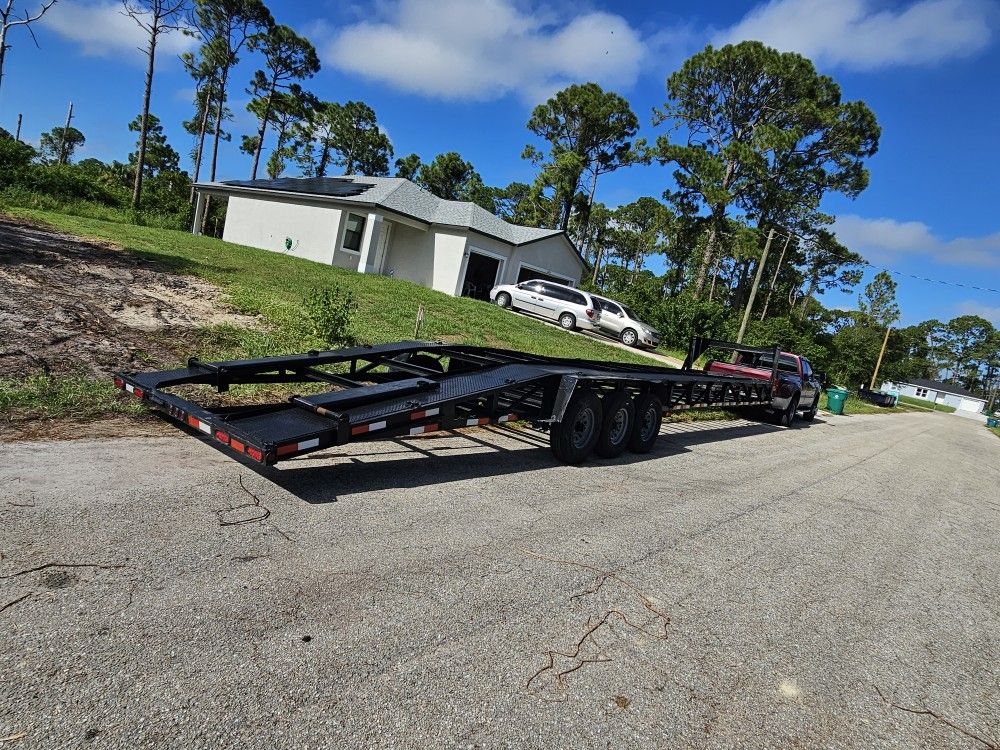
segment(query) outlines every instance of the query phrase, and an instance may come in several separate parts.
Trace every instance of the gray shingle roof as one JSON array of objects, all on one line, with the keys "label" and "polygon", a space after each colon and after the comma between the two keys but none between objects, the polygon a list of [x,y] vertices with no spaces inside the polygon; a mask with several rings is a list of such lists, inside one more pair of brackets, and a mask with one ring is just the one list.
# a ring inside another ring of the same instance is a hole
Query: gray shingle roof
[{"label": "gray shingle roof", "polygon": [[[286,178],[276,181],[262,180],[213,183],[199,183],[196,187],[265,189],[295,194],[328,196],[330,200],[344,203],[373,204],[431,224],[468,228],[515,245],[521,245],[548,237],[562,235],[562,231],[522,226],[509,223],[471,202],[441,199],[406,179],[399,178],[350,175],[345,177],[331,178]],[[344,195],[340,189],[346,179],[359,186],[364,185],[368,188],[356,195]],[[324,181],[329,181],[329,190],[324,190]],[[301,191],[295,188],[301,184]]]}]

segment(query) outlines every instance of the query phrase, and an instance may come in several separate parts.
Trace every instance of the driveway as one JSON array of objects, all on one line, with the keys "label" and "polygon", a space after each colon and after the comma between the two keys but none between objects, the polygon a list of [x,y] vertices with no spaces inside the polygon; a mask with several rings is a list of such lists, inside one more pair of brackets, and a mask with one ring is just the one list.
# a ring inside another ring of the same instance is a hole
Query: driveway
[{"label": "driveway", "polygon": [[280,748],[353,747],[984,748],[1000,740],[1000,440],[973,422],[932,414],[825,417],[790,430],[745,421],[667,425],[652,456],[557,466],[539,434],[497,429],[336,449],[259,474],[192,437],[0,444],[0,740],[12,748]]}]

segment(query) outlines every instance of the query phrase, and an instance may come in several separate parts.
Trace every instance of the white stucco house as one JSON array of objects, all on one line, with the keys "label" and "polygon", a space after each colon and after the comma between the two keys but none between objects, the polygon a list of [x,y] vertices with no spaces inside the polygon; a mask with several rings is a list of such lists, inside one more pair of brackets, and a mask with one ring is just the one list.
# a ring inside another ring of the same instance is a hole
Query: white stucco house
[{"label": "white stucco house", "polygon": [[470,202],[443,200],[405,179],[361,176],[331,177],[196,183],[195,232],[201,225],[207,195],[229,199],[223,237],[225,241],[269,250],[361,272],[390,275],[454,295],[488,299],[490,289],[497,283],[515,283],[528,279],[539,278],[577,286],[586,265],[570,240],[561,231],[513,225]]},{"label": "white stucco house", "polygon": [[889,382],[883,384],[882,390],[898,390],[901,394],[932,403],[946,405],[954,408],[962,416],[982,415],[986,404],[986,399],[976,395],[958,386],[932,380],[922,379],[913,379],[906,382],[893,383]]}]

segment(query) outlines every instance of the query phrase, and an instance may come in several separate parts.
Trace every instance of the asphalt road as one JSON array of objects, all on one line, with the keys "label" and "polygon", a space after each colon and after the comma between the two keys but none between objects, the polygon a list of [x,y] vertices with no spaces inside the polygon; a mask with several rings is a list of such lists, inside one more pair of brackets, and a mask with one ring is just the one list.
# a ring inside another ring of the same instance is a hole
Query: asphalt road
[{"label": "asphalt road", "polygon": [[0,631],[0,739],[4,748],[286,748],[347,747],[984,748],[1000,740],[1000,440],[975,423],[942,414],[829,417],[787,431],[747,422],[667,426],[654,455],[568,467],[556,465],[535,433],[489,430],[333,451],[261,476],[192,437],[0,444]]}]

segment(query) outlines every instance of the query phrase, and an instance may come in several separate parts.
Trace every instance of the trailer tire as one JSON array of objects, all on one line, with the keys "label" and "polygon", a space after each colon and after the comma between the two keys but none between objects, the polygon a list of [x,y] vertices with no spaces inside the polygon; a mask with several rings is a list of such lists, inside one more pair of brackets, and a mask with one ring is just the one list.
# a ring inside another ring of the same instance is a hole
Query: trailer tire
[{"label": "trailer tire", "polygon": [[635,409],[632,400],[625,391],[608,394],[602,400],[603,419],[598,441],[595,450],[598,456],[605,458],[614,458],[622,454],[626,449],[632,434],[635,421]]},{"label": "trailer tire", "polygon": [[571,464],[583,463],[593,453],[600,437],[602,422],[602,403],[594,392],[588,389],[578,390],[571,399],[560,422],[552,424],[550,431],[550,447],[556,458],[564,463]]},{"label": "trailer tire", "polygon": [[495,303],[500,307],[504,309],[510,309],[512,304],[512,299],[511,295],[506,292],[501,292],[497,294],[495,299]]},{"label": "trailer tire", "polygon": [[633,453],[642,454],[648,453],[652,448],[659,434],[663,411],[662,403],[659,398],[651,394],[644,394],[634,401],[634,408],[635,420],[627,448]]}]

